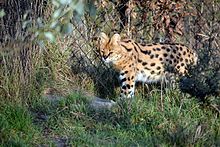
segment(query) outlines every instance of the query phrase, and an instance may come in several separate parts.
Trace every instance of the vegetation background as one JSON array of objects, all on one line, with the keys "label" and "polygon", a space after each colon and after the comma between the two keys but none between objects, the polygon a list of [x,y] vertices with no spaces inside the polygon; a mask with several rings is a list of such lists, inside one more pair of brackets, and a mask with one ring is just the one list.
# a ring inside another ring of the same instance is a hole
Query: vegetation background
[{"label": "vegetation background", "polygon": [[[191,1],[185,0],[103,0],[92,1],[78,0],[53,0],[49,1],[41,0],[1,0],[0,5],[0,109],[0,142],[2,146],[95,146],[191,146],[197,145],[220,146],[220,123],[219,119],[220,107],[220,39],[220,4],[218,0],[195,0]],[[110,35],[116,32],[125,37],[134,39],[141,43],[162,42],[177,42],[182,43],[196,50],[199,55],[199,64],[196,68],[191,70],[190,76],[181,78],[179,82],[179,88],[170,90],[160,91],[155,84],[149,92],[142,84],[137,90],[137,97],[131,102],[119,102],[113,109],[95,111],[89,107],[92,95],[117,101],[118,89],[117,73],[101,61],[95,45],[97,34],[102,31]]]}]

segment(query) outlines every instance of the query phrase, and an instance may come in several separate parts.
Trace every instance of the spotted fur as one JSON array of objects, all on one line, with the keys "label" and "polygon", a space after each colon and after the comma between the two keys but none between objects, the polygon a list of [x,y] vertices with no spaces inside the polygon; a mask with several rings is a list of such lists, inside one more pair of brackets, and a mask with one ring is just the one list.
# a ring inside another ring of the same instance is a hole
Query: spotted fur
[{"label": "spotted fur", "polygon": [[120,96],[129,98],[134,96],[135,84],[138,81],[146,83],[156,82],[160,81],[164,78],[167,73],[174,73],[178,75],[184,75],[188,73],[188,65],[196,65],[197,61],[197,54],[192,50],[181,44],[171,43],[168,44],[164,43],[156,43],[144,45],[145,44],[140,44],[130,39],[124,39],[122,40],[119,34],[115,34],[110,38],[104,33],[100,33],[100,44],[99,49],[103,60],[107,63],[112,63],[115,69],[120,72],[119,78],[121,82],[121,92]]}]

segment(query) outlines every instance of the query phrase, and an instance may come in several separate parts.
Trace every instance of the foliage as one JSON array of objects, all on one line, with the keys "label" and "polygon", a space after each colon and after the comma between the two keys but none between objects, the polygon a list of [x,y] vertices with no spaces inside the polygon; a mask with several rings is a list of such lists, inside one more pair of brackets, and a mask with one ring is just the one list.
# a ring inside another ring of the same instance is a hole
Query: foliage
[{"label": "foliage", "polygon": [[40,143],[40,139],[44,140],[40,136],[40,132],[38,128],[33,124],[32,116],[30,114],[27,109],[20,106],[16,106],[9,104],[7,105],[1,105],[0,108],[0,144],[6,146],[25,146],[28,144],[32,145],[36,144],[35,145]]},{"label": "foliage", "polygon": [[4,16],[5,14],[4,10],[2,9],[0,9],[0,18]]},{"label": "foliage", "polygon": [[[35,36],[38,41],[48,40],[51,42],[55,42],[56,40],[56,36],[60,36],[60,33],[66,35],[71,34],[73,31],[73,25],[71,22],[72,19],[79,19],[84,13],[86,7],[92,13],[94,13],[94,7],[93,3],[89,1],[88,3],[82,0],[52,0],[52,5],[53,11],[50,18],[46,20],[45,20],[39,17],[37,20],[37,26],[39,27],[34,29]],[[25,28],[28,24],[29,23],[33,23],[27,20],[26,22],[25,20],[23,27]],[[34,28],[29,28],[32,29]]]},{"label": "foliage", "polygon": [[[7,9],[8,5],[12,7],[13,0],[4,3],[5,14],[1,10],[3,17],[1,18],[4,25],[1,26],[2,30],[8,30],[0,35],[7,34],[1,38],[2,43],[0,46],[0,66],[1,70],[0,75],[1,82],[0,83],[0,95],[3,100],[2,102],[7,101],[26,104],[39,95],[41,95],[45,87],[51,79],[56,80],[61,71],[67,71],[69,73],[63,72],[65,77],[65,74],[70,74],[66,65],[61,67],[60,62],[63,66],[68,59],[71,53],[70,48],[66,48],[62,51],[58,40],[62,40],[66,43],[63,39],[66,35],[70,35],[73,31],[73,26],[71,22],[73,18],[81,17],[85,8],[92,11],[93,3],[91,2],[87,3],[81,0],[53,0],[52,2],[40,3],[34,1],[39,8],[35,9],[31,7],[30,2],[18,2],[23,4],[19,5],[25,7],[16,7],[16,10],[12,9]],[[8,19],[13,18],[11,21],[15,24],[8,28]],[[13,20],[20,17],[23,21]],[[45,8],[42,14],[39,10]],[[33,9],[33,13],[28,10]],[[11,32],[16,32],[15,34],[11,34]],[[53,59],[50,61],[47,59]]]},{"label": "foliage", "polygon": [[[190,99],[178,91],[170,91],[164,94],[163,95],[163,104],[161,101],[160,91],[153,91],[147,98],[145,97],[138,96],[130,103],[129,101],[119,102],[117,106],[110,110],[102,110],[96,111],[90,108],[89,105],[91,98],[85,96],[80,93],[73,93],[63,98],[53,101],[43,98],[38,102],[33,104],[31,108],[31,114],[26,109],[18,107],[4,107],[1,112],[1,129],[4,132],[0,135],[8,135],[13,137],[10,139],[17,143],[15,144],[30,145],[48,145],[48,143],[53,146],[110,146],[164,146],[206,146],[219,145],[220,134],[219,129],[220,122],[216,112],[202,105],[194,99]],[[7,145],[8,138],[2,138],[2,143]],[[39,133],[41,133],[45,139],[39,139]],[[18,135],[18,140],[13,140],[15,135]],[[22,135],[20,137],[18,133],[22,131]],[[20,117],[14,120],[15,115]],[[33,129],[37,127],[40,132]],[[31,140],[25,136],[30,135]],[[161,105],[163,105],[163,110],[161,109]]]}]

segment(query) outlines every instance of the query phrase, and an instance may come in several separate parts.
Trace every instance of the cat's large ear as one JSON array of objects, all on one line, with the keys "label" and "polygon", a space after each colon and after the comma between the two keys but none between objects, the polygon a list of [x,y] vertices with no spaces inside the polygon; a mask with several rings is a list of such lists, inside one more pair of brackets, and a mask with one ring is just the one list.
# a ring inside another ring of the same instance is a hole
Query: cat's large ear
[{"label": "cat's large ear", "polygon": [[99,35],[100,46],[101,45],[106,45],[109,41],[109,37],[103,32],[102,31]]},{"label": "cat's large ear", "polygon": [[111,39],[111,43],[115,45],[119,45],[118,44],[121,40],[121,36],[118,34],[114,34]]}]

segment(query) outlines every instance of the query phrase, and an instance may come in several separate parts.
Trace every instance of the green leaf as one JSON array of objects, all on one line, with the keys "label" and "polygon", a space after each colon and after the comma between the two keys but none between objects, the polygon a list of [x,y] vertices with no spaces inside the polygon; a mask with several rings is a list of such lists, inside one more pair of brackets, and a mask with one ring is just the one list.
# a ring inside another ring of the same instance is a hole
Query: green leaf
[{"label": "green leaf", "polygon": [[5,14],[4,9],[0,9],[0,18],[2,18]]},{"label": "green leaf", "polygon": [[74,3],[71,4],[71,8],[77,12],[79,16],[80,15],[83,15],[84,11],[84,5],[83,0],[79,0],[76,4]]},{"label": "green leaf", "polygon": [[43,27],[44,25],[43,24],[43,20],[42,19],[38,17],[37,19],[37,23],[39,27]]},{"label": "green leaf", "polygon": [[40,31],[36,31],[35,33],[35,37],[38,37],[40,33],[38,32]]},{"label": "green leaf", "polygon": [[56,10],[55,11],[52,16],[55,20],[57,18],[60,17],[62,10],[62,8],[60,8]]},{"label": "green leaf", "polygon": [[54,21],[50,24],[50,28],[54,29],[58,24],[58,21]]},{"label": "green leaf", "polygon": [[73,1],[71,0],[60,0],[60,3],[64,5],[67,5],[71,3]]},{"label": "green leaf", "polygon": [[26,12],[23,16],[23,18],[25,21],[28,15],[28,12]]},{"label": "green leaf", "polygon": [[45,32],[44,35],[48,40],[49,38],[49,41],[54,42],[55,41],[55,37],[52,32]]},{"label": "green leaf", "polygon": [[60,7],[60,3],[58,2],[56,1],[58,0],[52,0],[52,4],[57,7]]},{"label": "green leaf", "polygon": [[91,0],[88,4],[88,7],[90,16],[95,17],[96,13],[96,8],[94,4],[93,2],[92,4]]},{"label": "green leaf", "polygon": [[24,21],[22,24],[22,28],[24,29],[30,26],[31,22],[31,20],[26,20],[28,21]]},{"label": "green leaf", "polygon": [[68,34],[72,33],[73,29],[73,25],[70,23],[66,23],[68,24],[64,24],[62,28],[62,33],[67,34]]}]

